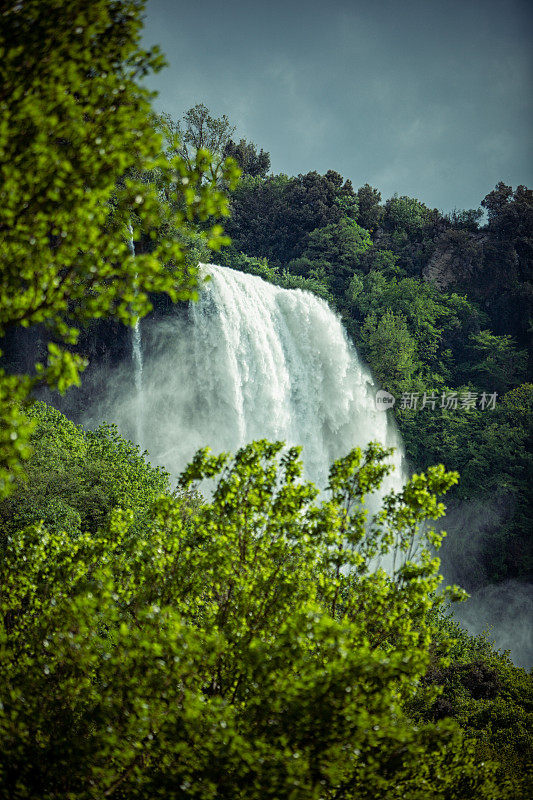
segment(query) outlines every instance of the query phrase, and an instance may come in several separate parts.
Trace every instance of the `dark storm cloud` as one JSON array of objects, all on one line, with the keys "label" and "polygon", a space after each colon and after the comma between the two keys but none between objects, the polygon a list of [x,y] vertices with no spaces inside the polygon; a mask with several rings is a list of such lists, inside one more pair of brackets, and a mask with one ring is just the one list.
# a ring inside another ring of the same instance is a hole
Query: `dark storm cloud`
[{"label": "dark storm cloud", "polygon": [[532,17],[528,4],[514,0],[476,2],[421,2],[417,0],[372,2],[330,0],[330,4],[295,0],[267,2],[204,2],[197,4],[159,0],[147,2],[144,44],[160,44],[170,65],[149,84],[161,93],[156,105],[177,117],[195,103],[204,102],[216,116],[225,113],[237,127],[237,136],[250,139],[271,153],[273,171],[291,173],[336,169],[358,186],[367,181],[381,190],[385,198],[396,192],[418,197],[431,206],[447,210],[455,207],[475,207],[497,181],[531,184],[532,61],[529,41]]}]

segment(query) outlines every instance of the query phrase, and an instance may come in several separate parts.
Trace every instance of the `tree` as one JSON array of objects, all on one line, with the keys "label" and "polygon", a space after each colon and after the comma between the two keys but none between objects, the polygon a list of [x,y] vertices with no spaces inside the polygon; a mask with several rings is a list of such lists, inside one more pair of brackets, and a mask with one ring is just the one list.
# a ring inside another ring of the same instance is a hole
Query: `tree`
[{"label": "tree", "polygon": [[357,220],[358,224],[370,231],[376,229],[380,222],[384,210],[380,204],[381,200],[381,193],[367,183],[357,190],[358,210]]},{"label": "tree", "polygon": [[507,185],[500,181],[492,191],[482,200],[481,204],[488,212],[489,223],[496,221],[505,211],[512,201],[513,195],[513,191],[512,187]]},{"label": "tree", "polygon": [[391,250],[398,258],[398,264],[403,274],[421,276],[429,260],[435,252],[437,239],[451,224],[435,209],[431,210],[423,202],[411,197],[394,195],[384,205],[377,230],[373,231],[373,241],[377,248]]},{"label": "tree", "polygon": [[359,260],[358,268],[362,272],[366,273],[372,271],[377,271],[390,278],[397,277],[401,270],[397,264],[398,256],[388,249],[383,249],[373,246],[364,253]]},{"label": "tree", "polygon": [[[467,299],[455,294],[440,293],[433,284],[414,278],[388,278],[389,266],[386,262],[386,272],[375,269],[360,279],[361,287],[357,294],[349,291],[347,297],[351,314],[362,325],[367,315],[373,314],[377,323],[388,312],[403,318],[416,346],[419,360],[418,367],[426,376],[432,375],[432,379],[441,382],[449,377],[451,354],[457,363],[454,377],[465,378],[459,365],[465,356],[465,344],[470,333],[478,332],[483,316]],[[360,343],[365,346],[365,339]],[[380,364],[385,362],[380,358]]]},{"label": "tree", "polygon": [[197,104],[186,112],[180,120],[174,122],[169,114],[163,114],[160,118],[171,134],[177,137],[178,143],[175,150],[184,161],[188,168],[192,169],[196,162],[197,154],[203,151],[207,151],[213,155],[206,176],[208,180],[221,182],[224,177],[224,166],[226,155],[226,151],[235,129],[225,114],[218,118],[211,116],[208,108],[203,104]]},{"label": "tree", "polygon": [[137,447],[119,436],[114,426],[102,425],[94,431],[84,431],[55,409],[41,402],[36,402],[28,411],[29,418],[37,422],[31,439],[32,455],[26,465],[25,481],[17,481],[10,496],[0,501],[0,549],[4,548],[7,537],[30,525],[42,522],[51,534],[66,530],[72,538],[86,531],[93,534],[106,524],[114,508],[119,506],[132,512],[132,530],[142,533],[149,506],[163,493],[170,494],[169,475],[161,468],[150,465],[140,454]]},{"label": "tree", "polygon": [[291,178],[281,174],[262,180],[258,178],[243,180],[232,194],[231,201],[232,214],[227,229],[236,249],[252,256],[266,257],[273,266],[286,267],[289,261],[302,255],[309,235],[315,229],[340,222],[343,217],[354,220],[357,209],[357,200],[350,181],[345,181],[339,173],[330,170],[324,175],[313,172]]},{"label": "tree", "polygon": [[385,202],[382,224],[383,228],[388,231],[403,231],[409,233],[416,230],[431,221],[432,217],[432,211],[423,203],[415,198],[395,195]]},{"label": "tree", "polygon": [[311,292],[334,305],[334,299],[325,281],[315,277],[305,277],[291,273],[287,270],[281,271],[275,267],[270,267],[265,258],[255,258],[236,251],[231,245],[221,253],[220,264],[250,274],[256,275],[268,282],[289,289],[299,289]]},{"label": "tree", "polygon": [[410,711],[415,720],[437,720],[449,716],[459,721],[467,739],[474,744],[478,763],[490,757],[498,762],[497,782],[506,787],[509,798],[529,797],[533,786],[533,744],[532,723],[533,675],[513,665],[508,653],[495,651],[486,634],[471,636],[456,623],[451,615],[442,615],[438,625],[446,637],[453,637],[453,642],[449,655],[450,663],[446,666],[431,665],[423,680],[424,685],[433,684],[442,687],[442,693],[428,701],[413,702]]},{"label": "tree", "polygon": [[387,309],[379,321],[374,314],[369,314],[366,318],[361,330],[361,336],[364,343],[363,351],[375,370],[383,386],[393,392],[403,381],[407,381],[412,377],[419,367],[416,343],[409,331],[405,318],[401,315]]},{"label": "tree", "polygon": [[360,256],[371,247],[371,240],[368,232],[352,221],[344,217],[339,223],[327,225],[316,229],[310,233],[307,239],[307,245],[300,258],[292,260],[289,264],[289,270],[298,274],[307,275],[311,272],[324,275],[334,295],[342,296],[349,280],[358,267]]},{"label": "tree", "polygon": [[[231,195],[231,218],[228,222],[227,229],[232,241],[232,245],[237,251],[241,251],[250,256],[268,258],[270,262],[272,254],[280,249],[278,241],[287,237],[287,224],[283,219],[283,210],[285,206],[283,198],[284,192],[291,179],[285,175],[274,175],[263,179],[245,174]],[[275,266],[279,266],[277,257]]]},{"label": "tree", "polygon": [[482,330],[477,333],[470,334],[468,349],[469,355],[468,373],[480,389],[501,394],[524,381],[527,363],[527,354],[525,350],[518,350],[511,336],[496,336],[488,330]]},{"label": "tree", "polygon": [[479,229],[479,223],[483,215],[483,212],[481,208],[463,210],[454,209],[451,213],[446,216],[454,230],[467,231],[473,233],[477,232]]},{"label": "tree", "polygon": [[[444,512],[437,498],[457,479],[439,466],[412,478],[399,495],[388,497],[372,524],[366,524],[363,501],[388,472],[387,451],[375,444],[333,463],[326,499],[316,505],[316,488],[302,481],[298,449],[261,441],[243,447],[232,460],[200,451],[181,477],[180,486],[189,492],[199,480],[217,479],[212,499],[191,507],[186,500],[161,497],[153,507],[142,536],[130,532],[131,514],[118,510],[97,535],[52,533],[37,525],[9,539],[0,567],[1,677],[5,690],[0,708],[1,798],[181,797],[223,800],[288,797],[299,799],[441,798],[500,797],[491,779],[491,766],[475,764],[457,726],[446,722],[411,724],[402,707],[414,694],[429,663],[439,565],[427,548],[439,545],[440,537],[421,523]],[[391,549],[397,554],[388,576],[376,562]],[[421,549],[416,560],[412,556],[415,540]]]},{"label": "tree", "polygon": [[265,177],[270,168],[270,154],[262,149],[258,154],[256,145],[241,138],[237,145],[231,138],[225,147],[224,154],[227,157],[232,157],[237,163],[243,175]]},{"label": "tree", "polygon": [[[489,262],[497,259],[511,251],[509,260],[511,268],[508,275],[502,276],[500,267],[497,281],[505,277],[507,285],[515,281],[528,283],[531,288],[531,267],[533,256],[533,191],[520,184],[513,193],[512,187],[499,182],[493,191],[486,196],[482,202],[488,213],[488,232],[494,248],[494,255],[488,252]],[[499,266],[495,264],[492,271]]]},{"label": "tree", "polygon": [[[72,353],[80,323],[96,317],[112,317],[130,325],[149,310],[148,292],[167,292],[173,300],[195,297],[196,271],[185,262],[185,248],[165,234],[152,251],[133,258],[127,249],[128,223],[133,220],[136,237],[140,229],[181,230],[189,222],[227,213],[227,200],[203,179],[211,170],[208,152],[199,149],[189,163],[178,157],[169,160],[161,155],[161,139],[151,124],[150,96],[138,81],[164,63],[157,50],[146,51],[139,48],[142,0],[97,0],[89,4],[80,0],[29,0],[4,6],[0,39],[1,124],[0,129],[0,338],[10,326],[46,325],[51,337],[47,364],[38,363],[35,376],[0,374],[0,494],[6,494],[28,452],[30,425],[19,408],[39,381],[62,391],[78,381],[84,360]],[[177,202],[164,204],[154,184],[134,177],[154,168],[169,187]],[[203,236],[215,250],[224,240],[217,225]]]}]

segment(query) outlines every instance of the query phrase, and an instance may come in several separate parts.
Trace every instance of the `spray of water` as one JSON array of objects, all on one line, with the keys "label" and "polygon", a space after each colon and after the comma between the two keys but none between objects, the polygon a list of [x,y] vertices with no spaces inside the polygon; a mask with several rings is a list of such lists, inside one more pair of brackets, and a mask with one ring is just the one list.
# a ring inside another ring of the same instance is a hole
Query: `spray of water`
[{"label": "spray of water", "polygon": [[[143,398],[143,364],[142,341],[140,320],[138,319],[135,323],[132,333],[132,358],[134,370],[135,396],[135,437],[138,444],[143,448],[143,421],[144,417]],[[128,224],[128,247],[131,255],[135,257],[135,247],[133,237],[133,229],[130,221]]]}]

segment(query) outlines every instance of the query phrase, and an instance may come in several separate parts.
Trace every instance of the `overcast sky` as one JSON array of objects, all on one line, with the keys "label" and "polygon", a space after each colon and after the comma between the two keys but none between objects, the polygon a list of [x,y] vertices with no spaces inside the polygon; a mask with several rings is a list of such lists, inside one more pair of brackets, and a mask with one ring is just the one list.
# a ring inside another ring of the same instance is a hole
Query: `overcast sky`
[{"label": "overcast sky", "polygon": [[144,45],[159,43],[170,65],[148,83],[160,93],[155,106],[177,118],[196,103],[205,103],[216,117],[225,113],[237,128],[236,137],[251,140],[271,154],[272,171],[293,174],[334,169],[353,182],[355,188],[367,182],[381,190],[384,199],[395,193],[411,195],[440,210],[476,207],[497,182],[532,185],[533,63],[531,41],[533,6],[520,0],[328,0],[263,0],[201,0],[197,3],[174,0],[147,0]]}]

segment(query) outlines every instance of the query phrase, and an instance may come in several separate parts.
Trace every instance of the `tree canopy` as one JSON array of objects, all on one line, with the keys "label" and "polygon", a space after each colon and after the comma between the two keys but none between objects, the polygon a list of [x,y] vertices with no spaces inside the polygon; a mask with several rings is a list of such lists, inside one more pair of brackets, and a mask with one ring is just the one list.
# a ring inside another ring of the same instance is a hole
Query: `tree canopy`
[{"label": "tree canopy", "polygon": [[[382,509],[370,520],[363,501],[389,471],[388,452],[375,443],[333,463],[327,488],[319,502],[315,486],[302,481],[298,448],[260,441],[246,445],[234,457],[200,451],[182,474],[177,491],[170,492],[167,478],[110,428],[86,432],[46,405],[38,402],[31,411],[37,421],[27,479],[0,506],[0,684],[0,797],[12,800],[119,798],[318,798],[436,798],[512,798],[527,794],[531,679],[480,637],[474,640],[443,617],[436,553],[442,538],[430,524],[444,512],[440,497],[458,478],[439,466],[411,478],[400,493],[385,498]],[[207,500],[194,488],[208,481],[213,489]]]},{"label": "tree canopy", "polygon": [[231,138],[226,145],[224,152],[225,156],[233,158],[236,162],[244,175],[258,176],[265,177],[270,168],[270,154],[262,149],[258,152],[256,145],[241,138],[237,144]]},{"label": "tree canopy", "polygon": [[[131,476],[115,510],[91,533],[86,512],[80,527],[46,527],[37,519],[22,531],[4,536],[0,581],[0,607],[4,628],[0,667],[4,692],[0,712],[2,797],[175,797],[192,798],[337,797],[339,791],[352,798],[391,797],[492,797],[492,767],[475,765],[471,746],[463,742],[459,728],[448,722],[424,722],[415,727],[402,710],[429,664],[439,563],[429,550],[442,540],[422,520],[441,516],[444,508],[437,498],[458,478],[439,467],[413,478],[398,495],[388,497],[372,525],[365,522],[364,499],[389,471],[387,452],[377,444],[352,452],[332,465],[326,499],[317,505],[315,487],[302,481],[298,449],[261,441],[244,446],[233,459],[200,451],[180,479],[181,497],[161,496],[152,503],[145,493],[143,528],[135,526]],[[68,440],[72,458],[94,440],[42,405],[38,412],[40,428],[32,483],[47,473],[40,454],[61,454]],[[118,439],[105,444],[106,433],[96,435],[117,461],[115,479],[128,474],[128,451]],[[190,494],[198,480],[217,480],[211,501]],[[378,565],[387,554],[396,553],[389,577]],[[134,481],[146,471],[139,459],[132,460]],[[88,480],[92,461],[85,459]]]},{"label": "tree canopy", "polygon": [[233,153],[226,153],[235,129],[225,114],[220,117],[211,116],[209,109],[203,104],[197,104],[184,113],[182,118],[175,120],[169,115],[164,112],[159,118],[171,136],[175,138],[176,143],[173,149],[183,160],[189,170],[194,170],[198,153],[209,152],[211,157],[204,179],[215,183],[223,181],[225,174],[224,168],[226,155],[233,156]]},{"label": "tree canopy", "polygon": [[290,178],[284,175],[268,176],[264,179],[257,177],[242,180],[237,188],[231,195],[231,218],[227,226],[228,233],[231,237],[235,248],[249,255],[266,257],[274,266],[287,267],[290,260],[301,257],[307,244],[309,234],[316,229],[340,222],[344,216],[354,220],[357,212],[357,200],[350,181],[345,181],[339,173],[329,170],[325,175],[311,172]]},{"label": "tree canopy", "polygon": [[24,480],[17,480],[10,495],[0,501],[0,537],[4,544],[7,536],[13,535],[30,524],[42,521],[50,532],[66,531],[72,537],[81,532],[96,533],[108,520],[114,508],[118,506],[133,512],[132,527],[140,533],[149,506],[162,493],[171,494],[169,476],[164,470],[151,466],[139,453],[136,447],[119,436],[114,426],[104,424],[94,431],[84,431],[55,409],[41,402],[35,402],[27,412],[28,416],[36,424],[32,436],[32,456],[26,465]]}]

